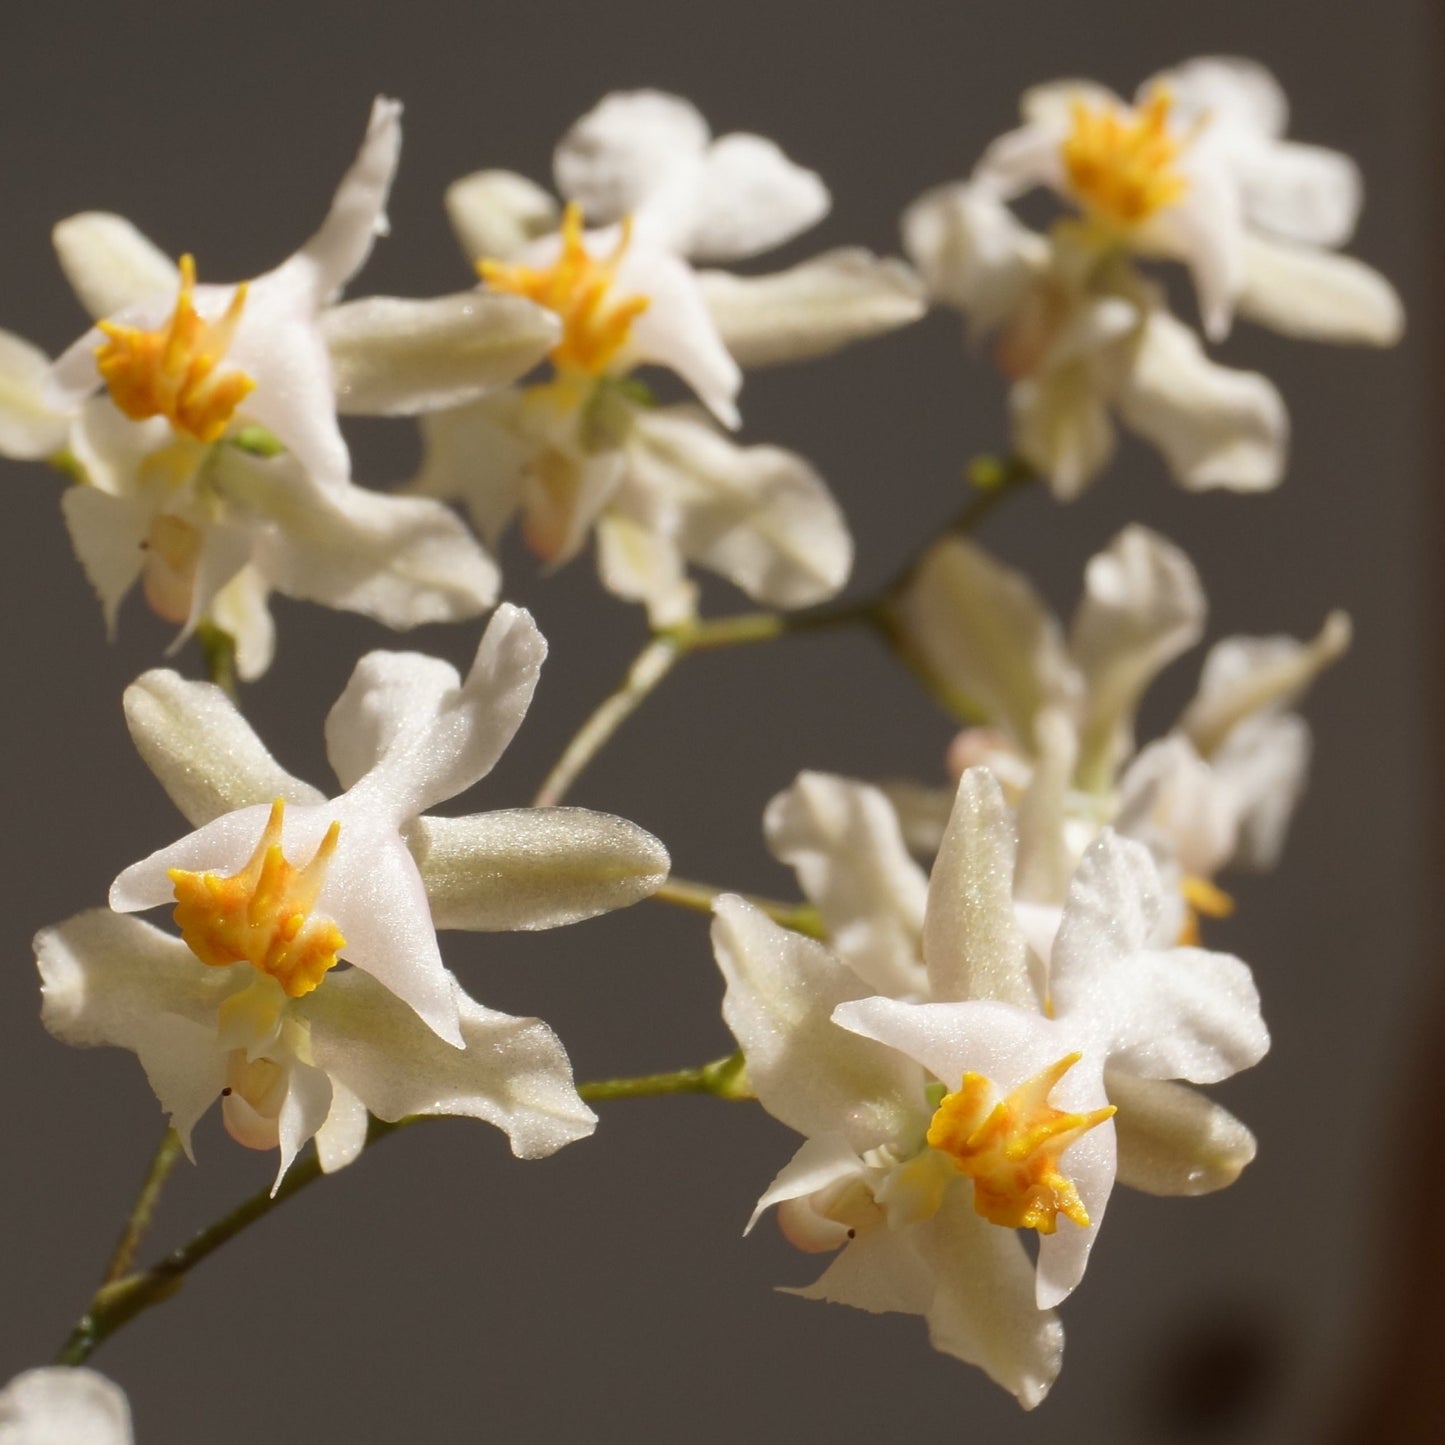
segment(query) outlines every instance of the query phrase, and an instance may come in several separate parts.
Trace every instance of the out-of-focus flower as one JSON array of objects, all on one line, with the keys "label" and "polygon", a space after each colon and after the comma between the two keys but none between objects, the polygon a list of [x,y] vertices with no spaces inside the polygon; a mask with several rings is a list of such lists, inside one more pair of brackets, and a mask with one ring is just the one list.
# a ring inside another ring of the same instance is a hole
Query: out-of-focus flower
[{"label": "out-of-focus flower", "polygon": [[[928,1002],[866,996],[871,986],[833,952],[776,926],[740,900],[720,900],[713,940],[728,986],[723,1013],[742,1046],[751,1084],[767,1109],[809,1139],[764,1195],[758,1209],[778,1204],[783,1231],[803,1249],[844,1251],[806,1296],[926,1316],[935,1346],[981,1366],[1030,1406],[1042,1398],[1057,1370],[1063,1337],[1049,1311],[1079,1283],[1116,1174],[1115,1125],[1136,1179],[1156,1192],[1192,1193],[1227,1182],[1253,1153],[1252,1139],[1232,1117],[1170,1079],[1214,1082],[1258,1060],[1268,1045],[1248,968],[1225,955],[1158,947],[1159,884],[1146,849],[1106,832],[1090,847],[1074,878],[1046,972],[1027,946],[1015,910],[1013,825],[997,783],[976,769],[964,777],[918,924],[921,968],[908,981]],[[1032,1228],[1040,1235],[1036,1277],[1016,1232]],[[883,1046],[869,1051],[849,1033]]]},{"label": "out-of-focus flower", "polygon": [[[959,712],[982,725],[962,732],[952,748],[955,774],[976,763],[990,766],[1020,804],[1025,850],[1025,896],[1058,904],[1082,849],[1105,823],[1150,844],[1164,873],[1208,908],[1228,905],[1203,885],[1230,862],[1262,868],[1275,862],[1308,768],[1309,727],[1289,709],[1317,674],[1342,654],[1351,636],[1347,616],[1334,612],[1309,644],[1284,637],[1225,639],[1206,658],[1198,694],[1167,737],[1137,752],[1133,717],[1146,688],[1162,668],[1200,639],[1207,605],[1194,567],[1180,550],[1142,527],[1131,526],[1087,565],[1084,593],[1067,636],[1027,579],[964,539],[948,539],[934,547],[899,604],[898,621],[907,646]],[[926,842],[928,814],[941,821],[947,803],[914,792],[903,798],[913,839]]]},{"label": "out-of-focus flower", "polygon": [[[626,905],[651,892],[667,874],[667,854],[655,838],[621,819],[577,809],[521,810],[440,819],[425,812],[487,774],[517,728],[535,685],[546,646],[527,613],[504,605],[491,621],[465,682],[448,664],[415,654],[374,653],[362,659],[326,722],[328,753],[346,791],[331,801],[281,769],[221,690],[162,671],[147,674],[127,692],[127,718],[141,753],[197,831],[121,873],[111,890],[112,913],[86,913],[38,937],[47,1026],[70,1043],[113,1043],[136,1051],[182,1138],[219,1093],[230,1131],[244,1143],[282,1147],[282,1170],[314,1133],[327,1168],[350,1161],[362,1142],[366,1109],[388,1120],[416,1112],[471,1113],[503,1125],[518,1153],[545,1153],[592,1127],[592,1117],[575,1096],[564,1051],[545,1024],[494,1013],[468,999],[441,961],[435,929],[543,929]],[[181,940],[120,914],[173,902]]]},{"label": "out-of-focus flower", "polygon": [[[1264,377],[1214,364],[1190,329],[1170,315],[1162,291],[1139,275],[1130,256],[1177,256],[1193,269],[1208,335],[1220,340],[1236,312],[1290,334],[1325,341],[1387,345],[1397,340],[1403,325],[1400,303],[1390,284],[1366,265],[1328,250],[1349,240],[1361,204],[1358,173],[1346,156],[1282,139],[1287,105],[1273,77],[1249,61],[1201,58],[1146,83],[1134,108],[1094,84],[1066,81],[1033,89],[1024,98],[1025,125],[990,146],[969,181],[937,187],[911,206],[903,219],[905,245],[935,300],[963,311],[978,335],[997,334],[997,363],[1014,384],[1010,397],[1015,448],[1066,499],[1076,496],[1107,462],[1115,444],[1111,413],[1162,451],[1176,479],[1186,487],[1258,490],[1274,486],[1283,474],[1288,421],[1278,393]],[[1049,185],[1082,211],[1041,234],[1021,225],[1006,203],[1036,185]]]},{"label": "out-of-focus flower", "polygon": [[134,1437],[129,1406],[124,1392],[105,1376],[85,1367],[51,1366],[28,1370],[13,1378],[0,1393],[0,1445],[133,1445]]},{"label": "out-of-focus flower", "polygon": [[1279,84],[1261,65],[1241,59],[1207,56],[1146,80],[1132,106],[1091,82],[1063,81],[1033,88],[1023,97],[1024,126],[995,141],[980,161],[974,177],[1006,199],[1045,184],[1076,205],[1097,246],[1181,259],[1193,273],[1207,334],[1218,341],[1226,334],[1235,311],[1285,332],[1325,340],[1386,345],[1397,340],[1404,323],[1398,298],[1386,280],[1358,261],[1332,253],[1353,234],[1361,203],[1361,182],[1355,163],[1337,152],[1284,139],[1289,107]]},{"label": "out-of-focus flower", "polygon": [[270,589],[361,612],[396,627],[474,616],[496,601],[497,569],[448,510],[424,499],[386,497],[354,487],[337,411],[400,415],[465,402],[517,377],[545,353],[558,330],[553,317],[520,299],[467,293],[422,301],[375,297],[336,305],[338,292],[362,265],[385,222],[384,208],[400,148],[399,104],[378,99],[362,149],[341,183],[323,226],[282,266],[239,286],[198,285],[192,258],[175,263],[118,215],[84,212],[56,226],[56,250],[77,294],[99,322],[46,373],[42,355],[17,338],[0,335],[0,372],[8,381],[0,408],[0,448],[17,457],[59,456],[86,485],[69,489],[63,507],[74,544],[112,625],[121,600],[138,579],[153,610],[190,630],[205,617],[236,633],[241,675],[254,677],[269,664],[273,636],[264,598]]},{"label": "out-of-focus flower", "polygon": [[641,365],[660,365],[675,371],[724,427],[736,427],[740,366],[804,359],[913,321],[924,309],[916,281],[907,268],[854,249],[834,251],[774,275],[747,278],[693,269],[688,260],[745,259],[784,242],[820,219],[830,202],[822,182],[758,135],[732,134],[713,140],[699,112],[678,97],[645,91],[610,95],[572,128],[558,147],[553,168],[566,210],[532,182],[507,172],[481,171],[452,185],[446,203],[460,241],[490,291],[523,295],[554,311],[563,325],[550,381],[425,420],[428,454],[415,486],[432,495],[465,498],[482,536],[494,541],[520,511],[525,538],[541,558],[558,564],[577,554],[596,525],[603,581],[615,593],[646,602],[657,626],[689,616],[696,591],[684,573],[688,561],[718,571],[759,600],[785,608],[816,602],[840,588],[851,565],[851,541],[822,480],[801,457],[774,447],[739,447],[694,407],[655,408],[632,374]]}]

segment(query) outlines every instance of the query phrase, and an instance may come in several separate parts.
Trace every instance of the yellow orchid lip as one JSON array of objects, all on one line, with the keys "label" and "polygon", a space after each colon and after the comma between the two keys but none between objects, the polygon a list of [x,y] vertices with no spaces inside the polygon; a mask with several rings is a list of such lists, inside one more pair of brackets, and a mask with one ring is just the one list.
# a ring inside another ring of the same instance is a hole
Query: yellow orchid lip
[{"label": "yellow orchid lip", "polygon": [[593,377],[603,374],[628,342],[634,320],[650,307],[649,296],[615,296],[616,272],[632,241],[631,217],[622,221],[619,238],[609,255],[594,257],[585,246],[582,209],[574,201],[566,207],[561,229],[562,247],[551,266],[535,267],[483,259],[476,264],[479,275],[493,290],[522,296],[556,313],[563,323],[562,337],[549,355],[559,371],[574,371]]},{"label": "yellow orchid lip", "polygon": [[1124,231],[1134,228],[1180,200],[1188,192],[1189,180],[1175,164],[1194,134],[1178,135],[1169,127],[1173,98],[1167,87],[1157,86],[1137,109],[1107,104],[1096,106],[1076,97],[1071,104],[1072,129],[1060,148],[1070,191],[1091,214]]},{"label": "yellow orchid lip", "polygon": [[990,1222],[1012,1228],[1031,1228],[1044,1235],[1056,1232],[1059,1213],[1084,1228],[1091,1222],[1074,1182],[1059,1170],[1060,1156],[1072,1143],[1117,1112],[1112,1104],[1083,1114],[1061,1111],[1048,1103],[1048,1095],[1083,1055],[1073,1052],[1045,1068],[1002,1097],[984,1074],[965,1073],[958,1091],[946,1095],[935,1110],[926,1138],[931,1148],[950,1157],[960,1171],[975,1180],[975,1211]]},{"label": "yellow orchid lip", "polygon": [[211,966],[225,966],[244,961],[278,981],[289,998],[299,998],[314,990],[337,961],[346,940],[332,920],[310,917],[339,838],[340,824],[334,820],[310,861],[298,869],[285,858],[281,844],[285,802],[277,798],[252,856],[240,871],[227,877],[178,869],[168,870],[178,902],[173,915],[184,941],[200,961]]},{"label": "yellow orchid lip", "polygon": [[201,319],[192,301],[197,276],[193,257],[187,254],[180,259],[180,286],[176,305],[168,321],[153,332],[102,320],[98,327],[108,340],[96,349],[96,365],[118,408],[134,421],[163,415],[174,428],[208,444],[222,436],[238,406],[255,387],[255,380],[237,368],[220,369],[246,305],[247,283],[238,284],[223,315],[214,323]]}]

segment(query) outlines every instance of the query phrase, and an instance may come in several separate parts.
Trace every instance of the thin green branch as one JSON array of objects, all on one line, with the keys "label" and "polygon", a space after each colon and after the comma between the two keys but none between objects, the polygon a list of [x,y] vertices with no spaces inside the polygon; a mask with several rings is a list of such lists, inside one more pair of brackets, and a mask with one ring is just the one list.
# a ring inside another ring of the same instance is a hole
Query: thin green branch
[{"label": "thin green branch", "polygon": [[753,1099],[741,1053],[736,1053],[695,1068],[657,1074],[588,1082],[578,1086],[578,1094],[588,1102],[682,1094],[706,1094],[730,1100]]},{"label": "thin green branch", "polygon": [[[745,899],[784,927],[812,938],[826,940],[827,933],[818,910],[812,904],[792,904],[748,894],[741,894]],[[688,910],[703,913],[711,913],[714,900],[722,893],[735,891],[672,876],[650,896],[655,900]]]},{"label": "thin green branch", "polygon": [[165,1183],[183,1151],[180,1139],[174,1129],[168,1128],[159,1145],[114,1250],[102,1280],[102,1289],[131,1273],[136,1253],[153,1220]]}]

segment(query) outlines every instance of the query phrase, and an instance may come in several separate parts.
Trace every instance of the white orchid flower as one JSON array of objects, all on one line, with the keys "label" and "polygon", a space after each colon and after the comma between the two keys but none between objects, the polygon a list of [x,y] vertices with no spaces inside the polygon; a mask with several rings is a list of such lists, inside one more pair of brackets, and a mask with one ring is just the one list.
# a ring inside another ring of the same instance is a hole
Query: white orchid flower
[{"label": "white orchid flower", "polygon": [[0,1392],[0,1445],[134,1445],[130,1406],[122,1389],[97,1371],[84,1367],[50,1366],[28,1370],[14,1377]]},{"label": "white orchid flower", "polygon": [[[759,1209],[778,1204],[785,1234],[802,1248],[844,1252],[807,1294],[865,1308],[925,1314],[936,1346],[980,1365],[1027,1404],[1038,1403],[1057,1370],[1061,1333],[1048,1312],[1078,1284],[1116,1174],[1155,1193],[1197,1194],[1230,1182],[1254,1154],[1253,1139],[1231,1115],[1171,1079],[1213,1082],[1259,1059],[1268,1043],[1247,967],[1223,955],[1156,947],[1159,883],[1146,849],[1107,833],[1091,846],[1073,881],[1048,972],[1042,973],[1020,926],[1012,885],[1016,867],[1013,824],[996,781],[978,768],[964,777],[919,920],[912,911],[914,891],[878,883],[908,875],[908,860],[884,827],[866,889],[886,901],[869,931],[875,945],[901,892],[909,901],[893,913],[917,939],[907,998],[864,996],[872,982],[826,948],[776,927],[739,899],[720,902],[713,938],[729,986],[723,1013],[742,1046],[751,1083],[766,1108],[810,1140],[764,1195]],[[805,798],[834,834],[848,799],[841,782],[812,777]],[[832,874],[823,896],[843,900],[846,882],[870,872],[866,851],[835,863],[815,852],[809,866]],[[1033,1228],[1041,1235],[1036,1278],[1014,1230]],[[877,962],[854,918],[852,956]],[[866,1050],[828,1026],[828,1020],[887,1049]],[[793,817],[793,843],[807,831],[807,819]]]},{"label": "white orchid flower", "polygon": [[[678,97],[646,91],[610,95],[571,129],[556,151],[554,170],[566,210],[533,183],[506,172],[478,172],[449,188],[447,206],[467,257],[478,262],[487,290],[524,295],[557,313],[563,326],[550,382],[424,421],[428,455],[415,486],[430,495],[465,498],[481,534],[493,540],[519,511],[528,545],[548,562],[563,563],[583,547],[595,524],[603,582],[617,594],[647,603],[654,625],[667,626],[692,614],[695,590],[684,572],[689,561],[719,572],[759,601],[788,608],[822,600],[842,586],[851,564],[851,540],[822,481],[801,457],[774,447],[739,447],[702,413],[689,408],[651,409],[630,379],[639,365],[668,366],[690,387],[722,428],[736,427],[740,367],[808,358],[913,321],[924,309],[918,286],[907,268],[857,250],[834,251],[774,275],[743,278],[693,270],[688,259],[729,261],[749,257],[789,239],[825,215],[830,200],[822,182],[761,137],[737,133],[713,140],[699,112]],[[602,229],[584,231],[584,216]]]},{"label": "white orchid flower", "polygon": [[1131,105],[1091,82],[1063,81],[1033,88],[1023,99],[1024,125],[993,143],[977,166],[974,178],[1007,200],[1043,184],[1077,206],[1097,246],[1179,259],[1192,271],[1207,335],[1217,341],[1226,335],[1236,312],[1287,333],[1331,341],[1388,345],[1399,339],[1403,323],[1400,301],[1387,281],[1362,263],[1333,253],[1352,235],[1361,203],[1360,175],[1351,160],[1336,152],[1283,139],[1289,108],[1280,86],[1263,66],[1239,58],[1207,57],[1187,62],[1146,81]]},{"label": "white orchid flower", "polygon": [[1193,331],[1170,314],[1163,292],[1140,276],[1121,251],[1100,255],[1087,236],[1063,227],[1044,237],[1021,225],[990,187],[978,181],[937,188],[912,205],[903,218],[905,248],[918,267],[933,298],[965,313],[976,336],[994,335],[996,363],[1012,383],[1009,402],[1014,451],[1046,478],[1059,500],[1074,500],[1103,469],[1115,452],[1116,419],[1161,451],[1175,479],[1185,488],[1253,491],[1274,487],[1284,474],[1288,435],[1288,417],[1278,391],[1265,376],[1218,365],[1207,356]]},{"label": "white orchid flower", "polygon": [[557,324],[547,313],[517,298],[464,294],[418,301],[376,297],[336,305],[339,290],[363,264],[379,232],[400,145],[399,104],[378,99],[363,144],[320,229],[281,267],[237,286],[198,286],[190,257],[176,264],[121,217],[102,213],[78,214],[55,227],[56,251],[79,297],[100,322],[46,373],[42,355],[17,338],[0,335],[0,449],[15,457],[61,456],[90,485],[70,489],[63,504],[73,542],[112,627],[122,599],[138,579],[153,610],[191,631],[203,618],[228,621],[238,636],[240,673],[254,678],[270,663],[272,634],[264,597],[271,589],[370,615],[395,628],[474,616],[496,602],[497,569],[448,509],[426,500],[383,496],[354,487],[336,413],[404,414],[474,399],[529,369],[555,340]]},{"label": "white orchid flower", "polygon": [[[134,1048],[182,1136],[225,1088],[227,1124],[241,1141],[283,1146],[282,1168],[323,1124],[337,1133],[322,1140],[323,1160],[353,1158],[365,1120],[355,1100],[385,1119],[417,1112],[468,1112],[503,1124],[519,1152],[546,1152],[565,1141],[556,1130],[590,1130],[590,1116],[575,1099],[564,1052],[544,1024],[494,1014],[469,1000],[440,961],[436,929],[531,929],[557,926],[633,902],[655,889],[667,874],[667,854],[655,838],[621,819],[577,809],[520,810],[441,818],[425,812],[487,774],[517,729],[535,685],[546,646],[528,614],[506,605],[492,619],[465,681],[448,664],[415,654],[374,653],[362,659],[326,722],[327,750],[345,791],[333,801],[281,769],[222,691],[160,670],[145,675],[126,692],[127,718],[141,754],[197,831],[121,873],[110,891],[113,914],[90,913],[42,934],[36,944],[46,985],[46,1022],[62,1039]],[[120,914],[173,903],[181,940]]]}]

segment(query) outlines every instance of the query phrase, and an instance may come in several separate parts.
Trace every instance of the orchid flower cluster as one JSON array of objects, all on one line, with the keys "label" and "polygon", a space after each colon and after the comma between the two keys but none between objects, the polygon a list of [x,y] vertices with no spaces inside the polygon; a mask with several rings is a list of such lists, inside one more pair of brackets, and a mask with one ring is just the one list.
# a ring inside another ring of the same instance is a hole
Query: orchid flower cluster
[{"label": "orchid flower cluster", "polygon": [[[1133,103],[1075,80],[1029,91],[1022,126],[988,146],[970,178],[930,190],[903,215],[904,260],[843,247],[773,272],[727,271],[807,231],[831,204],[824,181],[759,135],[714,135],[688,101],[652,91],[608,95],[560,140],[551,191],[502,169],[459,178],[444,198],[463,256],[451,295],[341,299],[381,235],[401,147],[401,105],[381,98],[322,224],[289,259],[249,280],[218,285],[113,214],[81,213],[54,228],[59,264],[95,324],[57,359],[0,333],[0,453],[58,469],[65,526],[112,632],[130,592],[204,648],[210,681],[151,669],[125,689],[124,715],[137,749],[192,831],[119,873],[105,903],[37,933],[43,1025],[62,1042],[133,1050],[171,1126],[148,1181],[152,1200],[213,1103],[236,1144],[276,1154],[275,1184],[247,1220],[426,1115],[468,1115],[503,1129],[519,1159],[544,1157],[595,1130],[592,1102],[667,1090],[754,1101],[803,1138],[792,1160],[758,1161],[759,1206],[798,1250],[831,1258],[802,1296],[923,1317],[933,1347],[979,1367],[1030,1409],[1045,1397],[1063,1360],[1058,1308],[1080,1283],[1116,1182],[1157,1195],[1196,1195],[1232,1184],[1257,1151],[1253,1134],[1204,1090],[1259,1060],[1270,1044],[1250,967],[1204,940],[1232,903],[1218,876],[1276,863],[1309,766],[1310,729],[1294,707],[1350,641],[1343,611],[1308,641],[1268,634],[1216,641],[1176,724],[1141,743],[1136,714],[1155,675],[1205,637],[1207,600],[1188,555],[1135,524],[1090,561],[1067,628],[1021,573],[970,535],[1007,492],[1040,480],[1065,504],[1105,470],[1117,420],[1152,443],[1182,487],[1264,491],[1286,473],[1287,415],[1271,382],[1212,359],[1236,315],[1309,339],[1385,346],[1401,334],[1400,303],[1383,277],[1341,253],[1360,209],[1360,179],[1345,156],[1285,139],[1285,101],[1272,77],[1247,61],[1202,58],[1147,81]],[[882,784],[803,770],[760,820],[765,846],[797,875],[799,906],[671,879],[665,844],[623,817],[559,805],[572,780],[689,652],[855,622],[874,626],[961,727],[945,760]],[[908,326],[936,305],[959,309],[1010,380],[1007,459],[974,467],[970,505],[873,599],[839,603],[855,550],[843,511],[810,461],[779,445],[739,440],[742,368],[808,361]],[[478,1003],[443,961],[441,930],[548,930],[651,898],[708,909],[735,1055],[692,1069],[580,1085],[552,1028]],[[576,736],[531,808],[437,813],[490,773],[527,713],[548,646],[528,613],[504,601],[496,546],[511,523],[551,569],[593,547],[605,591],[644,606],[651,639],[628,676]],[[412,651],[362,656],[323,722],[333,786],[292,776],[244,717],[237,685],[264,674],[277,647],[271,592],[361,613],[395,630],[443,620],[481,630],[468,672]],[[150,1216],[138,1206],[125,1244],[55,1367],[22,1374],[0,1396],[0,1441],[132,1439],[124,1394],[81,1363],[218,1242],[140,1268],[134,1255]],[[341,417],[417,417],[424,446],[418,474],[385,491],[356,482]],[[695,567],[721,575],[761,610],[703,618]],[[1176,261],[1193,277],[1203,332],[1171,312],[1159,266]],[[1063,204],[1047,231],[1024,225],[1011,203],[1042,186]],[[659,369],[695,400],[659,403]]]}]

